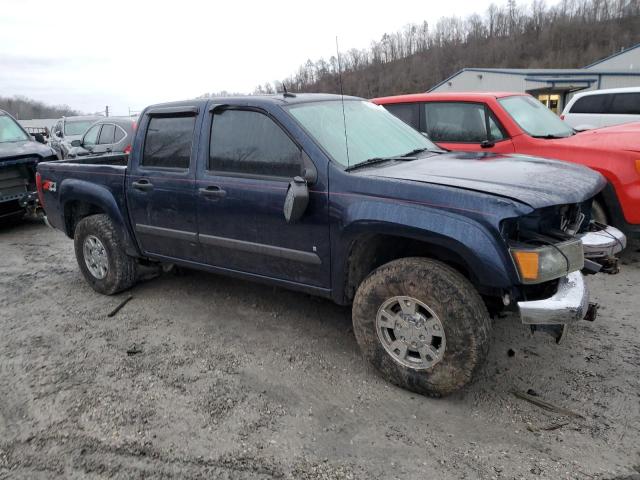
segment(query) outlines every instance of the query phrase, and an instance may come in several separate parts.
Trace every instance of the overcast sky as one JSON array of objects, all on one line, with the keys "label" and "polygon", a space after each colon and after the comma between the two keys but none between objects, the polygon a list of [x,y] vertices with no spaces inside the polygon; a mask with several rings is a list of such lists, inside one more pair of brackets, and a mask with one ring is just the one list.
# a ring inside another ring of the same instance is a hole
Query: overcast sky
[{"label": "overcast sky", "polygon": [[[297,1],[255,1],[237,0],[215,1],[178,0],[168,1],[112,0],[104,3],[92,0],[1,0],[0,13],[0,96],[23,95],[52,104],[65,104],[87,113],[99,111],[109,104],[112,114],[126,114],[129,108],[139,110],[151,103],[191,98],[204,93],[224,90],[249,93],[259,84],[284,78],[292,73],[308,59],[327,58],[335,53],[335,36],[339,36],[340,51],[368,46],[386,32],[394,32],[408,23],[419,23],[426,20],[433,25],[442,16],[465,16],[474,12],[484,14],[492,0],[404,1],[375,1],[323,0],[311,2]],[[498,5],[506,4],[506,0],[493,0]]]}]

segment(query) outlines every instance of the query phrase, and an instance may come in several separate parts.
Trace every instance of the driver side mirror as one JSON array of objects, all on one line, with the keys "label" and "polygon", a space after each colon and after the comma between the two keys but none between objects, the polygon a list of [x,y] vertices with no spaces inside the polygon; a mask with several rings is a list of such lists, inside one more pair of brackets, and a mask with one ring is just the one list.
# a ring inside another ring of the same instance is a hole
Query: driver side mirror
[{"label": "driver side mirror", "polygon": [[309,199],[309,193],[307,183],[305,179],[297,175],[289,184],[284,204],[284,214],[285,218],[288,223],[295,223],[302,217],[308,205]]},{"label": "driver side mirror", "polygon": [[54,132],[57,137],[62,138],[63,136],[63,134],[61,130],[57,130]]},{"label": "driver side mirror", "polygon": [[80,140],[74,140],[71,142],[71,146],[74,147],[81,147],[82,145],[82,141]]},{"label": "driver side mirror", "polygon": [[37,133],[34,135],[34,139],[38,142],[42,144],[46,144],[46,141],[44,137],[41,133]]}]

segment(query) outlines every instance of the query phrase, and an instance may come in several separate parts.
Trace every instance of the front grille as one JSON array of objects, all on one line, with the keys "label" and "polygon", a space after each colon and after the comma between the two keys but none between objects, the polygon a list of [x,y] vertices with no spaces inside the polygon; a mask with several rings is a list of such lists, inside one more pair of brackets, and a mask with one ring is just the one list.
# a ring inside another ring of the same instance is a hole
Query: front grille
[{"label": "front grille", "polygon": [[30,181],[28,174],[23,167],[17,166],[11,166],[9,167],[0,168],[0,201],[5,201],[16,200],[18,199],[28,192]]}]

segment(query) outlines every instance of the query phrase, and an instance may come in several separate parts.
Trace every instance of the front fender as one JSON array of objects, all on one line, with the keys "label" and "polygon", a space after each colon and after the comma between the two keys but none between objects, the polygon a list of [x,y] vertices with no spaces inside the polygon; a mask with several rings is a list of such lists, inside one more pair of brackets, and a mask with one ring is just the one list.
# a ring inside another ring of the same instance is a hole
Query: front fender
[{"label": "front fender", "polygon": [[[486,288],[507,289],[513,286],[516,281],[516,272],[506,247],[497,230],[491,227],[492,222],[484,222],[446,210],[394,202],[381,202],[374,199],[350,204],[345,211],[338,242],[335,248],[337,266],[334,278],[334,285],[343,285],[347,275],[346,267],[351,246],[354,240],[366,234],[378,234],[403,237],[421,241],[446,249],[462,261],[476,284]],[[495,224],[500,223],[497,218]]]},{"label": "front fender", "polygon": [[63,180],[59,188],[59,195],[61,208],[61,212],[63,216],[65,233],[72,239],[74,232],[69,231],[67,219],[68,207],[74,202],[79,202],[95,206],[108,215],[115,225],[117,234],[123,244],[128,255],[136,256],[140,255],[134,240],[130,232],[129,226],[113,193],[106,187],[88,181],[77,179],[68,179]]}]

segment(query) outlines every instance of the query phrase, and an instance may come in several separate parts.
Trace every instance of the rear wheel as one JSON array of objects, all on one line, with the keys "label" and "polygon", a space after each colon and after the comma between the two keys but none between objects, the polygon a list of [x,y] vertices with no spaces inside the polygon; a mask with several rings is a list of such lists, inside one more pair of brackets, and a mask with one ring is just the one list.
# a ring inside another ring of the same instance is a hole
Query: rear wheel
[{"label": "rear wheel", "polygon": [[79,267],[85,278],[94,290],[103,294],[110,295],[131,287],[136,282],[136,263],[134,259],[126,254],[110,218],[103,214],[88,216],[77,223],[74,238],[75,253]]},{"label": "rear wheel", "polygon": [[443,263],[425,258],[405,258],[383,265],[367,277],[359,287],[353,303],[353,321],[356,338],[365,357],[390,381],[404,388],[426,395],[439,396],[454,392],[468,383],[485,360],[489,348],[491,323],[484,303],[472,284],[459,273]]}]

